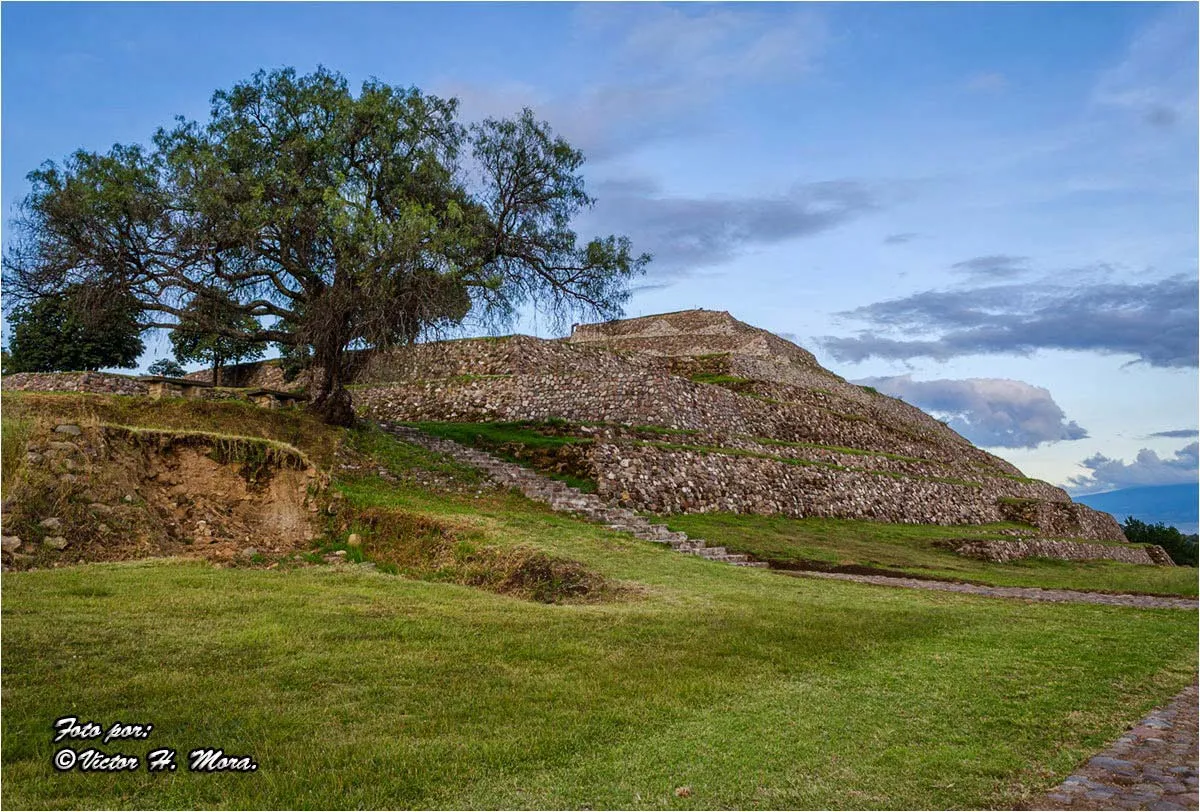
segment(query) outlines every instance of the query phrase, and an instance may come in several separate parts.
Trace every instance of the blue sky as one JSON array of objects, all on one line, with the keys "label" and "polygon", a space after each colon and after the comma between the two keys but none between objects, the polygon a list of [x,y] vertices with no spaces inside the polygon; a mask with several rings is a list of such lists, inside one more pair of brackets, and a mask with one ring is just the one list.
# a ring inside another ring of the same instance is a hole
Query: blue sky
[{"label": "blue sky", "polygon": [[[116,142],[142,142],[177,115],[204,119],[210,95],[264,68],[329,66],[357,82],[369,77],[460,98],[465,121],[532,108],[589,156],[584,174],[599,203],[577,222],[581,234],[624,233],[656,258],[626,309],[631,316],[694,307],[718,308],[799,342],[836,372],[936,412],[968,437],[1036,476],[1083,491],[1197,480],[1197,5],[1156,3],[562,4],[215,3],[45,4],[8,2],[2,6],[2,194],[6,221],[27,189],[23,176],[46,159],[60,160],[76,148],[103,150]],[[151,340],[145,361],[168,354],[166,341]],[[546,335],[546,325],[529,316],[518,329]]]}]

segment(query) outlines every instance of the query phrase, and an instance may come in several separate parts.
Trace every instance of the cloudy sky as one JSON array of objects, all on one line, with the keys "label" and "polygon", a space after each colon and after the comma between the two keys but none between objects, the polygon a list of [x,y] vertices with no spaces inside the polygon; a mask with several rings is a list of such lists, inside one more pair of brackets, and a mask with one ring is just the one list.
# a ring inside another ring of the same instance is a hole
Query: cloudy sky
[{"label": "cloudy sky", "polygon": [[[466,120],[532,108],[589,156],[584,174],[599,203],[577,223],[582,233],[624,233],[656,258],[626,309],[631,316],[696,307],[722,310],[803,344],[833,371],[933,411],[969,438],[1038,477],[1082,491],[1197,481],[1197,6],[1193,4],[532,4],[4,4],[2,9],[2,194],[6,219],[26,191],[25,173],[76,148],[105,149],[115,142],[142,142],[177,115],[203,119],[209,96],[263,67],[327,65],[357,82],[370,77],[460,98]],[[166,341],[152,342],[145,361],[168,353]],[[528,317],[520,329],[547,335],[546,326]]]}]

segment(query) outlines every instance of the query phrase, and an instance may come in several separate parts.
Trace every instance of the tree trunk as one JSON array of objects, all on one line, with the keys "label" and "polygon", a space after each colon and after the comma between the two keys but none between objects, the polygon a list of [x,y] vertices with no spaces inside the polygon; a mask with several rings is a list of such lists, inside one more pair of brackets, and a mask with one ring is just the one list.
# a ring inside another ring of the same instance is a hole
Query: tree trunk
[{"label": "tree trunk", "polygon": [[330,353],[322,366],[317,390],[309,406],[310,411],[318,415],[326,424],[347,427],[354,427],[356,420],[350,393],[344,386],[343,354],[340,350],[335,353]]}]

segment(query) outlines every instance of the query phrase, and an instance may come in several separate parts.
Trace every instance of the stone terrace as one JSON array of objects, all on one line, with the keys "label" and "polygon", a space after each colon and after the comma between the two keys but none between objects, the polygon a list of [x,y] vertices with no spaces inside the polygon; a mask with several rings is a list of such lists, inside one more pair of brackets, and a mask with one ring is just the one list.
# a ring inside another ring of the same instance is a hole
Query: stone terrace
[{"label": "stone terrace", "polygon": [[[575,424],[604,424],[592,437],[591,467],[602,497],[626,507],[663,513],[722,511],[872,519],[882,521],[952,525],[1018,520],[1031,523],[1045,536],[1123,541],[1120,528],[1112,517],[1072,503],[1064,490],[1022,476],[1014,466],[975,447],[943,424],[910,405],[854,385],[821,368],[807,351],[719,312],[691,311],[603,325],[577,326],[569,341],[548,341],[522,336],[499,339],[472,339],[420,345],[377,362],[360,381],[354,394],[359,413],[376,420],[481,422],[561,419]],[[621,427],[658,427],[654,438]]]}]

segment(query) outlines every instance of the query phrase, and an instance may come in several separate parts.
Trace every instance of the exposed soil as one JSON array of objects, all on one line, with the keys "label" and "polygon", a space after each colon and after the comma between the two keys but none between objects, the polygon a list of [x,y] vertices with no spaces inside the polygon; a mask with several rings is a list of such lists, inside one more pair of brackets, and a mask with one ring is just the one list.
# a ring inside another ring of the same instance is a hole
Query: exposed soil
[{"label": "exposed soil", "polygon": [[267,444],[182,432],[137,432],[98,425],[80,427],[69,424],[63,432],[46,425],[32,435],[20,476],[4,503],[4,536],[20,538],[20,548],[4,551],[4,566],[18,569],[71,563],[176,556],[223,562],[277,556],[311,545],[324,478],[298,454]]}]

